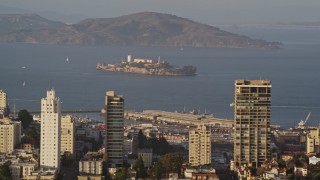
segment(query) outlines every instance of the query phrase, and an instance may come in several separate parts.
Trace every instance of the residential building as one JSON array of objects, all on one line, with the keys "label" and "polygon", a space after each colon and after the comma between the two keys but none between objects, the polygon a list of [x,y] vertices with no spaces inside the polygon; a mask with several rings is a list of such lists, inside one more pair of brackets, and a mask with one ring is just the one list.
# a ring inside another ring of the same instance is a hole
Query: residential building
[{"label": "residential building", "polygon": [[3,118],[5,119],[0,119],[0,152],[5,153],[11,153],[20,142],[21,138],[21,123],[17,121],[12,121],[8,118]]},{"label": "residential building", "polygon": [[190,128],[189,133],[189,163],[193,166],[197,166],[202,165],[211,164],[211,130],[210,128],[203,125],[201,125],[194,128]]},{"label": "residential building", "polygon": [[78,176],[78,180],[105,180],[105,177],[100,175],[80,175],[82,176]]},{"label": "residential building", "polygon": [[31,175],[31,174],[35,169],[36,165],[35,164],[27,163],[20,163],[16,164],[12,164],[9,166],[12,177],[12,180],[18,180],[23,179],[30,175]]},{"label": "residential building", "polygon": [[71,115],[64,115],[66,116],[62,116],[61,121],[61,154],[66,154],[72,156],[74,155],[75,139],[75,125],[73,119]]},{"label": "residential building", "polygon": [[234,125],[235,129],[234,136],[234,162],[237,168],[238,167],[245,164],[249,166],[258,167],[266,160],[270,159],[270,125],[271,103],[271,81],[267,80],[236,80],[235,83],[234,114]]},{"label": "residential building", "polygon": [[320,137],[319,128],[315,128],[317,129],[311,129],[307,135],[306,149],[306,153],[320,153]]},{"label": "residential building", "polygon": [[40,147],[41,145],[40,152],[40,166],[45,169],[49,168],[53,168],[59,171],[60,165],[60,158],[61,140],[60,142],[61,136],[61,100],[57,97],[54,89],[47,90],[47,97],[41,99],[41,136]]},{"label": "residential building", "polygon": [[124,151],[123,153],[124,133],[124,100],[122,96],[120,96],[116,95],[114,91],[107,91],[106,94],[106,123],[105,149],[106,151],[104,156],[104,160],[108,162],[109,167],[122,167],[123,163],[123,159]]},{"label": "residential building", "polygon": [[102,154],[101,154],[97,152],[88,152],[84,157],[84,158],[79,161],[79,173],[82,175],[100,175],[102,174],[103,164]]},{"label": "residential building", "polygon": [[146,149],[139,149],[138,152],[138,157],[141,157],[144,163],[144,167],[150,167],[152,164],[153,156],[152,149],[144,148]]},{"label": "residential building", "polygon": [[7,105],[7,97],[6,93],[2,90],[0,88],[0,118],[4,116],[5,116],[9,115],[7,113],[8,110]]}]

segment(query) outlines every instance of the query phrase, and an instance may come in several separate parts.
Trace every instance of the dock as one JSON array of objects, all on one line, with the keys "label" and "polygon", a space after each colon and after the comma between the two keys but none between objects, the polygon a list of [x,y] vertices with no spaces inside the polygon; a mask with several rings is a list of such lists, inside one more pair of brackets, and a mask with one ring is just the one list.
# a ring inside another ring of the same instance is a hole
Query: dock
[{"label": "dock", "polygon": [[224,119],[215,117],[212,115],[197,114],[185,113],[175,112],[171,112],[156,110],[145,110],[141,112],[134,112],[126,111],[125,116],[127,119],[140,120],[146,120],[162,122],[169,123],[184,125],[189,126],[205,125],[213,127],[225,127],[232,128],[234,123],[233,120]]}]

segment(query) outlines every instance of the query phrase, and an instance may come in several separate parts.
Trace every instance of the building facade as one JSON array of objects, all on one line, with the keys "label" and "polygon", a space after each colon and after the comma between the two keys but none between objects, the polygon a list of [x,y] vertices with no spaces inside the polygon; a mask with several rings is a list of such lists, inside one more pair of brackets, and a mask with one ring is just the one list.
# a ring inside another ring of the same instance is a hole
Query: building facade
[{"label": "building facade", "polygon": [[57,97],[54,89],[47,90],[47,97],[41,99],[41,138],[40,147],[41,145],[40,152],[40,166],[45,169],[48,168],[53,168],[59,171],[60,165],[60,160],[61,140],[60,142],[61,136],[61,100]]},{"label": "building facade", "polygon": [[7,116],[7,97],[6,93],[2,90],[0,88],[0,118],[4,116]]},{"label": "building facade", "polygon": [[191,166],[195,166],[211,164],[211,130],[210,128],[203,125],[201,125],[195,128],[191,128],[189,131],[189,162]]},{"label": "building facade", "polygon": [[311,129],[308,134],[307,136],[306,147],[306,153],[320,153],[320,137],[319,128],[315,128],[317,129]]},{"label": "building facade", "polygon": [[10,119],[6,118],[0,120],[0,152],[5,153],[11,153],[20,142],[21,138],[21,123],[16,121],[11,121]]},{"label": "building facade", "polygon": [[16,164],[11,164],[9,168],[10,168],[11,173],[12,177],[12,180],[20,180],[25,178],[30,175],[31,175],[31,174],[35,169],[36,165],[35,164],[23,163],[20,163]]},{"label": "building facade", "polygon": [[61,155],[65,154],[66,155],[72,156],[74,155],[74,151],[75,133],[75,125],[73,119],[71,115],[64,115],[66,116],[62,116],[61,121],[61,152],[60,150]]},{"label": "building facade", "polygon": [[124,100],[122,96],[120,96],[116,95],[114,91],[107,91],[106,94],[106,128],[105,145],[105,149],[106,151],[104,156],[104,160],[108,162],[109,167],[122,167],[123,163],[123,159],[124,151],[123,153],[124,133]]},{"label": "building facade", "polygon": [[235,83],[234,114],[234,125],[235,129],[234,136],[234,164],[238,167],[244,164],[251,166],[258,167],[266,160],[270,159],[270,125],[271,103],[271,81],[267,80],[236,80]]}]

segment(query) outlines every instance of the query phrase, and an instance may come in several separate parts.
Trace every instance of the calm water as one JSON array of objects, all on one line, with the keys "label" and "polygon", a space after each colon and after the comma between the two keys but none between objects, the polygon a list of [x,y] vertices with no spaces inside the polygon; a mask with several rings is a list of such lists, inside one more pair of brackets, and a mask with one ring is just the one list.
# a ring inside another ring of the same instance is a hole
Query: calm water
[{"label": "calm water", "polygon": [[[58,96],[63,100],[63,109],[102,109],[104,102],[105,90],[114,90],[125,96],[127,109],[144,110],[142,109],[181,110],[185,107],[189,109],[198,109],[212,113],[218,117],[233,119],[233,111],[229,104],[233,101],[234,79],[270,79],[272,83],[272,122],[289,128],[312,112],[309,122],[311,124],[317,124],[320,119],[320,104],[319,100],[320,84],[320,42],[311,38],[311,43],[305,43],[305,37],[301,36],[301,41],[294,39],[295,44],[280,38],[285,45],[283,50],[229,49],[184,48],[182,52],[181,48],[131,47],[93,47],[46,45],[14,44],[0,44],[0,89],[4,89],[8,95],[10,105],[16,104],[17,109],[40,110],[40,99],[46,95],[46,91],[49,87],[54,86]],[[102,61],[111,63],[126,57],[128,53],[136,57],[157,59],[160,54],[162,60],[166,60],[175,65],[195,65],[198,69],[196,77],[163,77],[121,74],[96,71],[95,66],[98,61]],[[270,33],[265,36],[271,41],[276,36]],[[242,30],[243,34],[251,32]],[[320,32],[315,30],[315,36]],[[65,62],[67,57],[70,62]],[[26,85],[22,86],[24,80]],[[254,35],[259,36],[259,32]]]}]

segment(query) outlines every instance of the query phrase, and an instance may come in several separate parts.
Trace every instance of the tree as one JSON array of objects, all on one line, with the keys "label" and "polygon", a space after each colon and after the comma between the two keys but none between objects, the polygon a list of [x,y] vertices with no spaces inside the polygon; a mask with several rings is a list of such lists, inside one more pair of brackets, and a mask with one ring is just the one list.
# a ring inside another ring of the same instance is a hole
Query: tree
[{"label": "tree", "polygon": [[139,178],[146,178],[147,174],[146,168],[144,167],[144,163],[142,157],[140,156],[136,162],[134,166],[134,168],[136,171],[136,176],[137,180]]},{"label": "tree", "polygon": [[141,148],[146,148],[147,139],[145,135],[143,133],[141,129],[138,134],[138,147]]},{"label": "tree", "polygon": [[159,162],[157,163],[150,169],[149,173],[149,177],[155,180],[160,180],[162,177],[163,172],[164,174],[163,169],[164,169],[162,164],[163,163]]},{"label": "tree", "polygon": [[29,113],[28,111],[24,109],[25,110],[20,110],[18,114],[18,118],[20,122],[21,120],[21,124],[24,129],[28,128],[30,124],[33,120],[33,118]]},{"label": "tree", "polygon": [[103,161],[102,166],[102,174],[105,178],[105,180],[111,180],[112,179],[108,169],[108,165],[107,161]]},{"label": "tree", "polygon": [[11,178],[12,180],[10,171],[9,167],[11,163],[10,161],[8,162],[7,162],[0,166],[0,179],[3,180],[11,180]]},{"label": "tree", "polygon": [[127,173],[126,168],[122,168],[122,169],[117,171],[115,174],[114,178],[112,179],[117,180],[126,180],[126,177]]},{"label": "tree", "polygon": [[170,173],[178,173],[180,176],[181,172],[181,169],[183,160],[181,156],[177,153],[169,153],[162,156],[161,155],[160,162],[161,162],[163,171],[167,174]]}]

